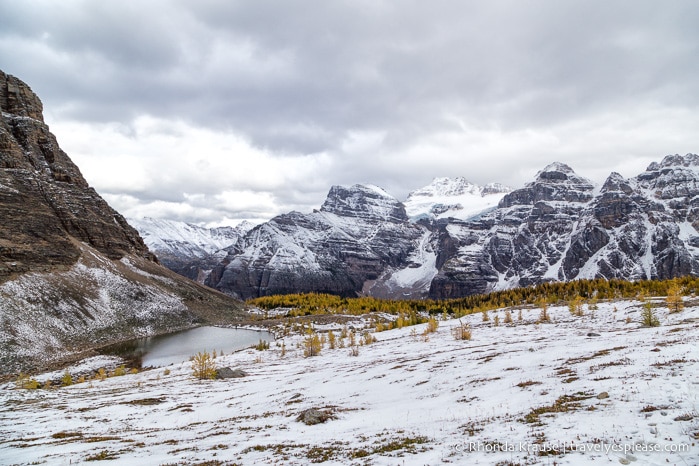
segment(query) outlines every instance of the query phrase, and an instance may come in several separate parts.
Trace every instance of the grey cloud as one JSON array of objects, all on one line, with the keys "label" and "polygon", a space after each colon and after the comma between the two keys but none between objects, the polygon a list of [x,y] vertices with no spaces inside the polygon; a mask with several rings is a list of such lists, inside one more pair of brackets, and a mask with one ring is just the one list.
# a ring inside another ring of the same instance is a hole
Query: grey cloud
[{"label": "grey cloud", "polygon": [[[659,117],[664,109],[696,112],[698,101],[699,10],[693,2],[615,1],[602,4],[583,1],[404,1],[214,1],[156,0],[147,2],[39,1],[15,2],[0,0],[0,53],[3,69],[27,81],[59,118],[90,122],[118,122],[128,128],[139,115],[184,121],[191,125],[238,133],[255,146],[281,156],[327,153],[333,162],[309,184],[295,188],[270,188],[280,205],[317,206],[330,184],[366,181],[379,184],[400,197],[437,175],[463,174],[477,182],[502,181],[517,185],[548,162],[564,158],[574,166],[603,165],[636,149],[638,158],[660,149],[647,143],[634,147],[610,138],[606,152],[597,158],[571,146],[572,141],[528,142],[517,134],[529,131],[551,133],[553,139],[571,136],[570,126],[599,139],[605,124],[614,129],[613,138],[636,126],[658,132],[658,140],[696,142],[690,136],[666,137],[660,121],[649,123],[646,119]],[[368,152],[347,151],[346,142],[353,134],[382,133],[382,141]],[[181,200],[178,181],[135,194],[147,201],[153,199]],[[498,155],[484,149],[483,137],[515,140]],[[194,191],[212,195],[223,187],[185,177]],[[439,143],[452,153],[440,158],[420,147]],[[575,142],[604,150],[604,141],[588,141],[583,133]],[[662,148],[655,156],[697,149],[683,146]],[[442,142],[463,136],[465,146]],[[531,146],[516,147],[521,140]]]},{"label": "grey cloud", "polygon": [[[451,109],[483,119],[496,119],[509,127],[546,124],[628,98],[645,98],[644,93],[662,92],[667,81],[681,79],[692,89],[696,88],[689,77],[667,76],[675,66],[689,67],[692,49],[675,51],[674,47],[696,41],[696,34],[687,28],[693,12],[676,3],[652,7],[650,3],[624,2],[601,8],[591,8],[588,2],[488,2],[438,2],[372,3],[370,2],[158,2],[141,5],[94,2],[71,3],[58,21],[42,18],[56,52],[71,54],[78,68],[92,59],[104,63],[104,75],[91,69],[70,98],[87,100],[74,106],[75,116],[100,120],[130,117],[141,112],[182,117],[204,125],[227,125],[244,131],[261,147],[287,151],[310,152],[336,148],[334,143],[346,130],[381,127],[416,138],[440,123],[441,113]],[[218,45],[221,51],[247,46],[251,51],[248,63],[222,63],[209,70],[206,63]],[[259,76],[254,67],[264,68],[271,56],[287,61],[279,76]],[[295,130],[300,125],[318,128],[314,133]],[[695,92],[684,92],[680,96],[696,101]]]}]

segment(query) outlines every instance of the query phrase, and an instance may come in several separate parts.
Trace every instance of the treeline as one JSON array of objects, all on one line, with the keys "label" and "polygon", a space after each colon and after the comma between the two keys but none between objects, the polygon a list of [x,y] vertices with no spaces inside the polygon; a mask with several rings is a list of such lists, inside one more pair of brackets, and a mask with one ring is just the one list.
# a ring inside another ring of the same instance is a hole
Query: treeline
[{"label": "treeline", "polygon": [[679,288],[683,295],[696,294],[699,289],[699,278],[687,276],[670,280],[647,280],[635,281],[595,279],[566,282],[550,282],[531,287],[511,289],[447,300],[392,300],[367,297],[345,298],[330,294],[312,293],[267,296],[248,300],[248,304],[264,310],[289,308],[288,316],[327,314],[341,314],[360,315],[375,312],[382,312],[396,315],[421,313],[440,314],[447,313],[458,317],[463,315],[506,307],[565,303],[576,298],[595,301],[624,298],[630,299],[654,296],[667,296],[671,287]]}]

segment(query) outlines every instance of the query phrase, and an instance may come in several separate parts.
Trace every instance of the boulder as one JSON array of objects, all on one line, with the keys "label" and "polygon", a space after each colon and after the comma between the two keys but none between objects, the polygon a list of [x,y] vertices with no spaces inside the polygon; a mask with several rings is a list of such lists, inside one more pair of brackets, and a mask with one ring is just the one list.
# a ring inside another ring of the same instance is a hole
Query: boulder
[{"label": "boulder", "polygon": [[336,417],[331,411],[314,408],[310,408],[303,411],[297,416],[296,421],[301,422],[307,425],[314,425],[324,423],[329,420],[336,419]]},{"label": "boulder", "polygon": [[217,370],[216,379],[221,379],[240,378],[248,376],[248,373],[241,369],[232,369],[229,367],[225,367]]}]

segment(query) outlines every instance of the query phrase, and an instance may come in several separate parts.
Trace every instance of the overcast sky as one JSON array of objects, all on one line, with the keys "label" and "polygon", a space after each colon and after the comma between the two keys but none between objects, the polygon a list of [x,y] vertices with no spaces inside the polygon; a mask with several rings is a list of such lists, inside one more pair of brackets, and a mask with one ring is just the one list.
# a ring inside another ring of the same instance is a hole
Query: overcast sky
[{"label": "overcast sky", "polygon": [[321,205],[331,184],[376,183],[400,199],[438,176],[463,176],[478,184],[496,181],[518,188],[551,161],[566,162],[582,175],[600,184],[612,170],[633,177],[667,154],[699,152],[699,9],[697,1],[493,1],[444,1],[318,0],[312,1],[152,0],[146,1],[0,0],[0,69],[27,82],[43,101],[47,124],[90,183],[114,207],[128,217],[154,216],[210,225],[235,223],[241,219],[261,220],[292,210],[307,212]]}]

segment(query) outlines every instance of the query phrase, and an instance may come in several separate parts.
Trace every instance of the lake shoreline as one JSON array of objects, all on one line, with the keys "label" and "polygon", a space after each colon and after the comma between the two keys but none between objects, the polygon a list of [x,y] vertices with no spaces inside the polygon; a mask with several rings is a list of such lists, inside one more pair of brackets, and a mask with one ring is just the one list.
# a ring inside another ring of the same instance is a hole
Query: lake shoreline
[{"label": "lake shoreline", "polygon": [[261,340],[271,341],[275,340],[274,334],[268,331],[257,328],[253,329],[246,326],[199,326],[176,332],[134,339],[103,347],[100,352],[102,355],[116,356],[124,359],[126,366],[138,369],[162,367],[187,361],[194,355],[201,352],[216,352],[220,354],[227,354],[256,345]]}]

